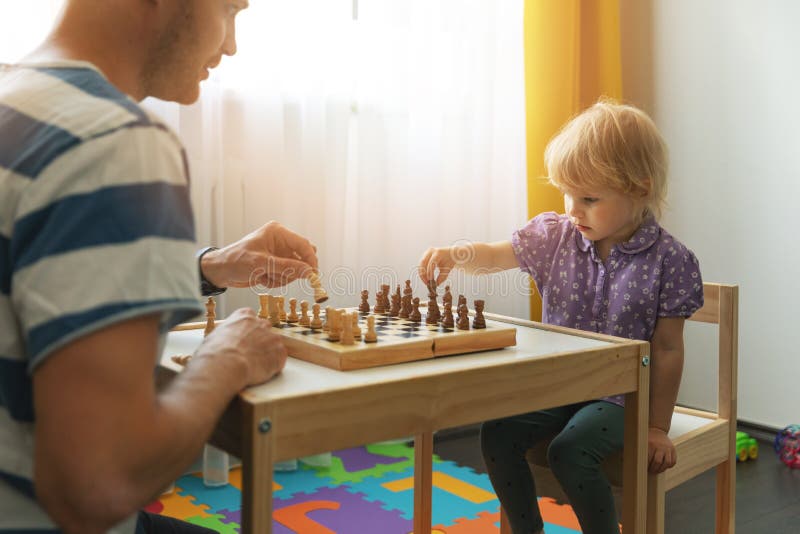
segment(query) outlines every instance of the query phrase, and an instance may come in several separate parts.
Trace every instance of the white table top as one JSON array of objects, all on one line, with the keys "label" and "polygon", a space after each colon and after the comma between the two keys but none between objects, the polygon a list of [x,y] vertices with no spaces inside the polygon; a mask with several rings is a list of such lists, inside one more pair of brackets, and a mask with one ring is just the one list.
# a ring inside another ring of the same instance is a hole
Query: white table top
[{"label": "white table top", "polygon": [[[611,346],[611,342],[525,326],[507,325],[517,327],[517,345],[503,349],[461,355],[447,356],[426,360],[348,371],[338,371],[289,357],[283,373],[265,384],[249,388],[248,392],[265,401],[288,398],[394,381],[478,368],[487,368],[512,362],[562,353]],[[162,358],[162,365],[174,369],[180,368],[169,359],[174,354],[192,354],[202,340],[203,330],[169,332]]]}]

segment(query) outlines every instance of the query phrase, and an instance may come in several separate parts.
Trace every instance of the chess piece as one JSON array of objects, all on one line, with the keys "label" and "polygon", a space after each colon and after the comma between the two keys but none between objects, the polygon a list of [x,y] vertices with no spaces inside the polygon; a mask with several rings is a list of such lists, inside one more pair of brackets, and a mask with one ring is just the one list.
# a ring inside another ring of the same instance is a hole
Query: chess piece
[{"label": "chess piece", "polygon": [[426,324],[437,325],[441,316],[441,314],[437,302],[437,294],[435,281],[431,280],[428,284],[429,295],[428,306],[428,311],[426,315]]},{"label": "chess piece", "polygon": [[389,314],[392,317],[398,317],[400,313],[401,305],[401,297],[399,291],[399,285],[398,287],[398,292],[391,294],[391,304]]},{"label": "chess piece", "polygon": [[329,332],[331,324],[331,320],[333,308],[329,306],[327,307],[326,307],[324,324],[323,322],[322,326],[322,330],[325,332]]},{"label": "chess piece", "polygon": [[458,307],[462,306],[462,305],[466,307],[467,303],[466,297],[462,294],[460,294],[458,298],[457,308],[456,308],[458,311]]},{"label": "chess piece", "polygon": [[469,330],[469,324],[468,309],[466,304],[460,304],[457,309],[458,319],[456,323],[457,329],[462,330]]},{"label": "chess piece", "polygon": [[259,305],[260,305],[258,313],[258,317],[262,319],[268,319],[269,315],[269,295],[265,294],[258,295],[259,301]]},{"label": "chess piece", "polygon": [[355,342],[354,338],[352,318],[351,318],[350,314],[341,314],[342,324],[340,344],[345,345],[353,345]]},{"label": "chess piece", "polygon": [[289,313],[285,320],[289,323],[297,323],[299,319],[296,309],[297,301],[295,298],[291,298],[289,301],[290,312]]},{"label": "chess piece", "polygon": [[312,272],[308,278],[309,283],[314,291],[314,301],[319,304],[328,300],[328,296],[321,284],[321,281],[319,276],[316,272]]},{"label": "chess piece", "polygon": [[171,361],[172,361],[177,364],[183,366],[187,365],[190,360],[192,359],[192,355],[173,355],[175,356],[171,356]]},{"label": "chess piece", "polygon": [[375,316],[370,314],[367,318],[367,331],[364,335],[364,342],[369,343],[377,342],[377,333],[375,329]]},{"label": "chess piece", "polygon": [[322,328],[323,325],[320,316],[320,304],[314,303],[312,310],[313,316],[309,324],[310,328],[314,330],[318,330]]},{"label": "chess piece", "polygon": [[286,322],[287,316],[285,309],[285,297],[281,296],[277,296],[276,299],[279,313],[279,317],[282,322]]},{"label": "chess piece", "polygon": [[310,320],[308,314],[308,307],[309,303],[305,300],[302,300],[300,304],[301,308],[301,315],[299,321],[299,325],[307,327],[310,326]]},{"label": "chess piece", "polygon": [[378,291],[376,294],[376,303],[373,312],[376,314],[381,314],[385,313],[384,301],[382,292]]},{"label": "chess piece", "polygon": [[273,327],[279,327],[281,324],[280,311],[278,305],[278,301],[277,297],[269,296],[269,319]]},{"label": "chess piece", "polygon": [[445,310],[442,319],[442,323],[441,323],[444,328],[454,328],[454,318],[452,310],[452,303],[445,304]]},{"label": "chess piece", "polygon": [[388,313],[390,309],[390,284],[381,284],[381,290],[383,301],[384,313]]},{"label": "chess piece", "polygon": [[361,340],[362,336],[361,328],[360,328],[358,320],[359,320],[359,314],[356,312],[352,312],[351,315],[352,326],[353,336],[355,340]]},{"label": "chess piece", "polygon": [[475,311],[475,315],[473,319],[472,327],[475,329],[482,329],[486,328],[486,324],[485,319],[483,313],[485,301],[481,299],[477,299],[474,301]]},{"label": "chess piece", "polygon": [[413,294],[410,280],[405,280],[405,287],[403,291],[403,296],[401,300],[401,310],[399,316],[400,318],[407,319],[409,318],[412,311],[412,300]]},{"label": "chess piece", "polygon": [[340,319],[340,311],[329,307],[328,310],[329,310],[326,314],[326,322],[328,326],[328,340],[333,341],[339,341],[341,336]]},{"label": "chess piece", "polygon": [[413,303],[413,308],[409,316],[409,320],[413,322],[421,322],[421,314],[419,308],[419,298],[414,296]]},{"label": "chess piece", "polygon": [[204,336],[208,336],[215,328],[215,311],[216,305],[215,301],[212,297],[208,297],[205,306],[207,311],[206,314],[206,325],[204,331]]},{"label": "chess piece", "polygon": [[450,290],[450,286],[446,284],[444,294],[442,300],[444,308],[445,307],[449,306],[447,305],[452,305],[452,294]]},{"label": "chess piece", "polygon": [[370,304],[369,306],[368,297],[369,293],[366,289],[361,291],[361,302],[358,308],[359,311],[363,313],[369,313],[370,309]]}]

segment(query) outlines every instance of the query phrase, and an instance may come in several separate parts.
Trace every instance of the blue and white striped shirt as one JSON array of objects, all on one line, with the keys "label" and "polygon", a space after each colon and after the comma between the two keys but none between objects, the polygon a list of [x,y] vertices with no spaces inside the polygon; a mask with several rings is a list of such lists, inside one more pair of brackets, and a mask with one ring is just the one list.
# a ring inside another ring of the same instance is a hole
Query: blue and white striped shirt
[{"label": "blue and white striped shirt", "polygon": [[85,62],[69,61],[43,64],[0,65],[0,333],[0,531],[27,528],[56,531],[32,495],[34,418],[31,375],[44,360],[69,342],[120,321],[160,311],[162,331],[201,312],[193,216],[189,199],[189,178],[183,146],[169,128],[109,83],[97,69]]}]

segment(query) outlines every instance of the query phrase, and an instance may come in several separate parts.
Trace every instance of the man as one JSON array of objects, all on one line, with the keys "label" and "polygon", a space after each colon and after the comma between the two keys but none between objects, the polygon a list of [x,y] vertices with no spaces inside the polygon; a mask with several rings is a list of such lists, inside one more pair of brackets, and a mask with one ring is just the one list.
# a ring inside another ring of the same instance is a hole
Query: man
[{"label": "man", "polygon": [[188,104],[198,99],[200,82],[224,55],[235,54],[235,17],[248,0],[68,0],[58,23],[45,42],[18,65],[0,66],[0,409],[0,532],[28,529],[38,532],[153,532],[158,518],[142,517],[137,528],[137,511],[179,476],[198,455],[227,403],[243,388],[269,380],[283,369],[287,353],[278,336],[250,310],[237,310],[204,341],[185,370],[165,390],[155,390],[153,372],[168,328],[201,312],[200,281],[206,293],[258,283],[272,288],[309,275],[317,267],[316,248],[306,239],[272,222],[224,249],[203,251],[198,264],[188,189],[189,178],[182,146],[170,130],[136,103],[147,96]]}]

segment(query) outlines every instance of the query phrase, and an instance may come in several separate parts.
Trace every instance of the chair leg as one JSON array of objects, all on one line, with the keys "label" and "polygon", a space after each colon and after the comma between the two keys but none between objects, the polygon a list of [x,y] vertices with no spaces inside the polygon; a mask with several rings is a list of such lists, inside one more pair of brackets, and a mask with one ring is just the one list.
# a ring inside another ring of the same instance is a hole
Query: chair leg
[{"label": "chair leg", "polygon": [[504,510],[501,505],[500,510],[500,534],[512,534],[512,533],[505,510]]},{"label": "chair leg", "polygon": [[716,467],[716,534],[734,534],[735,528],[735,501],[736,497],[735,482],[735,469],[736,465],[735,460],[730,459]]},{"label": "chair leg", "polygon": [[647,505],[646,532],[649,534],[664,534],[665,528],[665,475],[663,472],[657,475],[650,474],[648,477],[647,492]]}]

